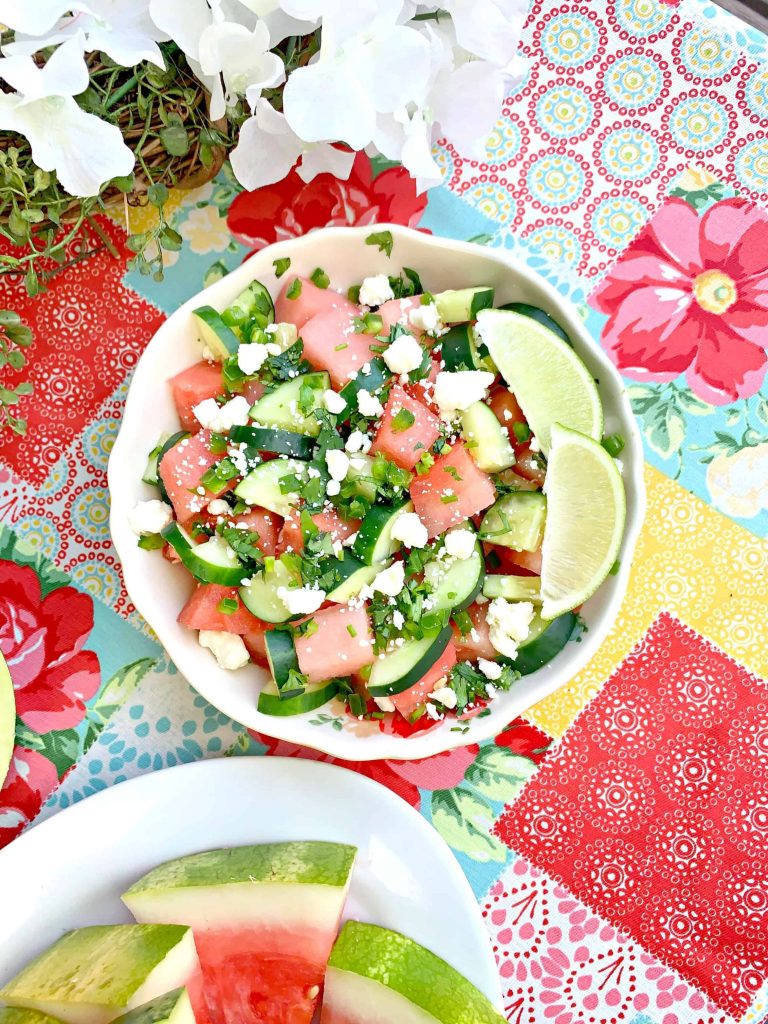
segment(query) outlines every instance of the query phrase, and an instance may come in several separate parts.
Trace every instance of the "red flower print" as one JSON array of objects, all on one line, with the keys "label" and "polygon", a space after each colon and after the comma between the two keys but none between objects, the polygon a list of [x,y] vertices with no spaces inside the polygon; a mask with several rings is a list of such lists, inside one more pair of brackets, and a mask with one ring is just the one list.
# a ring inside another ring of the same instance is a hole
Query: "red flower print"
[{"label": "red flower print", "polygon": [[594,291],[589,301],[598,309],[610,316],[602,335],[602,344],[623,375],[638,379],[670,381],[685,372],[689,386],[699,397],[712,404],[724,404],[756,394],[762,383],[768,362],[765,351],[768,324],[768,212],[745,198],[730,198],[714,204],[700,217],[684,199],[671,198],[658,211]]},{"label": "red flower print", "polygon": [[74,727],[84,718],[85,702],[95,694],[101,684],[97,654],[81,649],[94,625],[92,598],[68,586],[57,588],[42,599],[39,579],[33,569],[0,559],[0,648],[5,656],[14,686],[18,715],[27,727],[36,732],[42,733]]},{"label": "red flower print", "polygon": [[229,229],[237,240],[248,247],[259,249],[284,238],[300,236],[315,228],[330,226],[364,225],[379,222],[391,222],[411,226],[416,226],[427,204],[426,193],[417,195],[414,181],[403,167],[389,168],[373,179],[371,161],[365,153],[361,152],[356,155],[349,179],[344,181],[326,173],[318,175],[309,183],[303,182],[294,169],[278,183],[238,195],[230,206],[227,216]]},{"label": "red flower print", "polygon": [[8,774],[0,791],[0,848],[8,844],[39,812],[44,801],[59,783],[56,769],[52,763],[39,752],[20,747],[14,749]]},{"label": "red flower print", "polygon": [[267,753],[276,756],[298,757],[335,764],[360,773],[387,787],[416,808],[420,806],[419,788],[430,790],[448,789],[459,785],[478,752],[477,744],[439,754],[433,757],[416,761],[404,762],[383,760],[379,761],[348,761],[332,757],[321,752],[253,732],[252,736],[267,747]]},{"label": "red flower print", "polygon": [[512,753],[528,758],[538,765],[545,756],[553,740],[535,726],[521,719],[516,719],[503,731],[496,736],[495,744],[508,748]]}]

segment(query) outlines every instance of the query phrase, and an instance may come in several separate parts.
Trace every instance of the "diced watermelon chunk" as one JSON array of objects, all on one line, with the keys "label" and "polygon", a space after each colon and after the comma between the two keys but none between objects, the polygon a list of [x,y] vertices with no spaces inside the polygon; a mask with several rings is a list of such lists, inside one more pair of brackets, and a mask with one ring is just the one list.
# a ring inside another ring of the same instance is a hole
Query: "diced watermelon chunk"
[{"label": "diced watermelon chunk", "polygon": [[543,486],[545,478],[546,472],[544,465],[539,455],[531,450],[528,443],[516,450],[516,461],[514,467],[516,474],[530,481],[539,487]]},{"label": "diced watermelon chunk", "polygon": [[274,628],[272,624],[265,623],[254,617],[254,624],[253,628],[243,635],[243,641],[253,661],[257,664],[263,667],[268,667],[268,662],[266,654],[266,632]]},{"label": "diced watermelon chunk", "polygon": [[498,655],[490,640],[489,628],[486,618],[486,605],[473,604],[467,610],[473,624],[472,628],[468,634],[462,636],[454,623],[453,627],[457,661],[475,660],[481,657],[491,660],[495,659]]},{"label": "diced watermelon chunk", "polygon": [[266,386],[259,380],[253,379],[244,381],[242,393],[245,398],[252,404],[262,397]]},{"label": "diced watermelon chunk", "polygon": [[259,535],[257,546],[265,556],[274,556],[276,552],[281,525],[281,517],[270,511],[259,507],[253,507],[246,512],[234,517],[232,521],[236,524],[244,524],[250,531],[256,531]]},{"label": "diced watermelon chunk", "polygon": [[335,386],[342,387],[359,372],[362,366],[377,354],[370,346],[380,344],[373,335],[354,332],[353,317],[359,312],[356,308],[351,312],[345,308],[334,308],[318,314],[304,324],[301,330],[301,335],[304,345],[304,355],[314,368],[327,370]]},{"label": "diced watermelon chunk", "polygon": [[[189,629],[222,631],[242,635],[258,629],[260,622],[240,601],[236,587],[227,587],[216,584],[201,584],[194,591],[178,616],[179,623]],[[218,609],[222,599],[236,600],[238,605],[237,610],[229,614]]]},{"label": "diced watermelon chunk", "polygon": [[[329,533],[334,541],[344,541],[358,530],[361,521],[356,519],[343,520],[335,510],[329,509],[312,515],[312,520],[321,532]],[[302,552],[304,545],[303,535],[298,514],[289,516],[284,520],[277,546],[278,552],[281,554],[289,550],[295,552]]]},{"label": "diced watermelon chunk", "polygon": [[489,397],[489,406],[509,436],[510,440],[514,445],[518,443],[512,429],[513,422],[526,423],[525,417],[514,395],[505,387],[494,388]]},{"label": "diced watermelon chunk", "polygon": [[421,705],[439,684],[440,680],[450,672],[457,660],[455,643],[452,638],[443,653],[426,674],[410,688],[391,698],[397,711],[407,718],[415,709]]},{"label": "diced watermelon chunk", "polygon": [[222,457],[210,450],[211,431],[206,429],[182,440],[165,454],[160,462],[159,473],[178,520],[183,523],[197,513],[201,512],[212,499],[230,489],[235,481],[225,484],[216,491],[205,490],[201,496],[197,489],[201,486],[201,480],[207,469],[214,465]]},{"label": "diced watermelon chunk", "polygon": [[416,512],[427,528],[430,537],[435,537],[451,527],[465,521],[492,504],[495,499],[495,488],[490,477],[478,468],[463,443],[457,442],[448,454],[438,457],[428,473],[413,479],[410,490]]},{"label": "diced watermelon chunk", "polygon": [[206,399],[216,397],[224,392],[220,363],[201,361],[173,376],[169,381],[173,398],[181,425],[184,429],[193,433],[199,430],[200,425],[192,411],[193,407]]},{"label": "diced watermelon chunk", "polygon": [[345,297],[330,289],[320,289],[308,278],[297,278],[301,283],[300,294],[294,299],[287,298],[286,293],[296,279],[296,275],[288,275],[275,304],[276,322],[292,322],[300,331],[305,323],[320,313],[335,309],[342,310],[351,316],[358,312],[357,307]]},{"label": "diced watermelon chunk", "polygon": [[[424,404],[404,390],[399,384],[394,384],[392,388],[371,449],[371,453],[381,452],[401,468],[412,469],[440,435],[440,420]],[[407,410],[414,418],[412,425],[404,430],[396,431],[391,423],[399,410]]]},{"label": "diced watermelon chunk", "polygon": [[409,311],[421,304],[421,296],[389,300],[378,307],[378,312],[384,323],[384,328],[382,332],[385,336],[394,324],[400,324],[416,337],[422,337],[423,330],[410,323],[409,316]]},{"label": "diced watermelon chunk", "polygon": [[355,608],[345,605],[335,605],[316,612],[310,617],[316,621],[319,628],[313,635],[297,637],[295,644],[300,670],[308,676],[310,682],[318,682],[337,677],[347,676],[374,662],[373,636],[368,618],[364,607]]},{"label": "diced watermelon chunk", "polygon": [[520,575],[531,574],[540,576],[542,564],[542,547],[532,552],[518,551],[494,545],[494,550],[501,563],[500,573],[505,574]]}]

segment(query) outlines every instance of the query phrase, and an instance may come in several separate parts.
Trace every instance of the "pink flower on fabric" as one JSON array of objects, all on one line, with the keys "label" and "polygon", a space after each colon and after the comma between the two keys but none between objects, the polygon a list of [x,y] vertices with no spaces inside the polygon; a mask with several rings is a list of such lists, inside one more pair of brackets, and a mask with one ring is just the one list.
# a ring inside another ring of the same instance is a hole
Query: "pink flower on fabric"
[{"label": "pink flower on fabric", "polygon": [[713,404],[724,404],[756,394],[762,384],[768,362],[765,350],[768,327],[768,213],[752,201],[738,197],[717,202],[701,216],[683,199],[669,198],[592,293],[590,303],[609,317],[602,336],[602,345],[623,375],[642,380],[670,381],[685,372],[689,386],[699,397]]},{"label": "pink flower on fabric", "polygon": [[30,823],[39,812],[44,801],[56,787],[59,781],[55,766],[39,752],[17,746],[14,750],[6,779],[0,790],[0,848],[4,847]]}]

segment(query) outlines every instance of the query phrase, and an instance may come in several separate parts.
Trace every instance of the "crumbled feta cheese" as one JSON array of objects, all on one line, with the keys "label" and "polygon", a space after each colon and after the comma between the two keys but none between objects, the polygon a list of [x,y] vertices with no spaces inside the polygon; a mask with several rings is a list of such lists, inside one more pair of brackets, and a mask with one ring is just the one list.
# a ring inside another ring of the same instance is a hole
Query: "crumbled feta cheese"
[{"label": "crumbled feta cheese", "polygon": [[416,339],[407,333],[396,338],[383,353],[383,360],[391,371],[396,374],[406,374],[416,369],[421,365],[424,355],[423,349]]},{"label": "crumbled feta cheese", "polygon": [[383,274],[373,276],[364,278],[360,286],[359,301],[363,304],[369,306],[378,306],[389,300],[394,299],[394,294],[390,285],[387,275]]},{"label": "crumbled feta cheese", "polygon": [[476,402],[484,399],[488,388],[493,382],[495,376],[491,372],[472,370],[474,371],[439,372],[436,379],[434,390],[434,400],[440,410],[441,414],[449,414],[466,409]]},{"label": "crumbled feta cheese", "polygon": [[495,680],[499,679],[502,673],[502,666],[496,662],[483,658],[478,658],[478,669],[488,680]]},{"label": "crumbled feta cheese", "polygon": [[429,696],[430,699],[438,702],[448,709],[452,709],[456,707],[457,703],[457,696],[454,690],[447,685],[443,685],[432,692]]},{"label": "crumbled feta cheese", "polygon": [[391,597],[397,596],[403,589],[405,580],[404,566],[402,562],[395,562],[388,568],[379,572],[373,581],[372,587],[374,591],[377,591]]},{"label": "crumbled feta cheese", "polygon": [[345,446],[346,450],[351,453],[355,453],[360,452],[362,447],[365,436],[360,430],[353,430],[347,439]]},{"label": "crumbled feta cheese", "polygon": [[241,636],[228,632],[208,630],[200,630],[199,635],[199,643],[201,647],[209,649],[214,655],[220,667],[229,670],[236,670],[247,664],[249,660],[249,655]]},{"label": "crumbled feta cheese", "polygon": [[370,417],[380,417],[383,413],[383,406],[377,397],[371,393],[361,389],[357,394],[357,403],[359,411],[363,416]]},{"label": "crumbled feta cheese", "polygon": [[173,521],[173,513],[170,505],[158,499],[153,499],[140,502],[128,513],[128,523],[133,532],[138,536],[158,533]]},{"label": "crumbled feta cheese", "polygon": [[237,363],[240,370],[247,375],[251,375],[256,374],[268,357],[267,346],[258,343],[240,344],[237,351]]},{"label": "crumbled feta cheese", "polygon": [[273,356],[280,354],[282,350],[280,344],[273,342],[265,344],[265,348],[268,354]]},{"label": "crumbled feta cheese", "polygon": [[230,512],[230,507],[226,501],[217,497],[207,504],[207,512],[214,516],[222,516]]},{"label": "crumbled feta cheese", "polygon": [[210,362],[216,362],[216,356],[207,344],[203,344],[202,349],[202,356],[203,360]]},{"label": "crumbled feta cheese", "polygon": [[424,548],[428,542],[428,532],[426,527],[415,512],[403,512],[395,521],[392,528],[391,535],[393,539],[401,541],[407,548]]},{"label": "crumbled feta cheese", "polygon": [[346,401],[341,395],[331,389],[327,389],[323,395],[323,403],[326,410],[332,414],[337,415],[342,413],[346,407]]},{"label": "crumbled feta cheese", "polygon": [[345,451],[338,449],[331,449],[326,452],[325,459],[328,469],[330,475],[333,480],[341,482],[346,478],[350,464],[350,460],[349,456]]},{"label": "crumbled feta cheese", "polygon": [[396,609],[392,614],[392,622],[396,629],[400,630],[403,627],[405,620],[404,614],[400,610]]},{"label": "crumbled feta cheese", "polygon": [[474,551],[476,540],[476,536],[473,531],[464,528],[450,530],[445,537],[445,548],[448,554],[453,557],[462,560],[469,559]]},{"label": "crumbled feta cheese", "polygon": [[537,453],[541,451],[540,443],[537,438],[532,436],[529,441],[529,447],[531,451]]},{"label": "crumbled feta cheese", "polygon": [[443,329],[444,325],[439,315],[436,304],[432,303],[418,305],[410,309],[409,314],[409,320],[412,325],[430,334],[435,334],[439,332]]},{"label": "crumbled feta cheese", "polygon": [[341,485],[340,481],[331,479],[326,483],[326,494],[332,497],[337,495],[340,493]]},{"label": "crumbled feta cheese", "polygon": [[206,399],[194,406],[192,411],[202,427],[218,432],[225,432],[235,425],[245,425],[248,421],[248,416],[250,404],[244,396],[240,395],[235,397],[219,408],[214,399]]},{"label": "crumbled feta cheese", "polygon": [[308,587],[294,588],[278,587],[277,592],[278,597],[292,615],[309,614],[317,610],[324,603],[326,596],[325,590],[319,589],[312,589]]},{"label": "crumbled feta cheese", "polygon": [[358,531],[354,531],[356,532],[350,535],[341,542],[344,547],[352,547],[358,535]]},{"label": "crumbled feta cheese", "polygon": [[391,698],[386,696],[384,697],[374,698],[374,700],[379,709],[384,712],[393,712],[396,710],[395,705]]},{"label": "crumbled feta cheese", "polygon": [[436,721],[440,720],[441,716],[434,704],[427,702],[425,708],[427,714],[429,718]]},{"label": "crumbled feta cheese", "polygon": [[488,606],[487,619],[491,644],[501,654],[511,659],[516,659],[518,645],[528,636],[530,623],[534,614],[534,605],[530,602],[510,602],[503,598],[495,598]]}]

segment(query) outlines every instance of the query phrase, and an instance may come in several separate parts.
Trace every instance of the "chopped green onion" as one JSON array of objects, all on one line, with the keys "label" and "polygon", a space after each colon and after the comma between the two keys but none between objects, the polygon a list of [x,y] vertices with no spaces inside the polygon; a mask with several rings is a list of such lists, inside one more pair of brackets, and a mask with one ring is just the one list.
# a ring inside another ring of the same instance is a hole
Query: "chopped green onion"
[{"label": "chopped green onion", "polygon": [[352,638],[357,638],[357,631],[352,624],[347,624],[347,631]]},{"label": "chopped green onion", "polygon": [[517,441],[521,443],[527,442],[531,436],[531,432],[529,427],[526,423],[520,422],[513,422],[512,427],[513,433]]},{"label": "chopped green onion", "polygon": [[409,409],[401,408],[391,420],[391,428],[394,433],[400,433],[405,431],[412,427],[415,422],[416,417]]},{"label": "chopped green onion", "polygon": [[293,282],[291,283],[286,292],[286,298],[293,300],[298,298],[300,296],[302,289],[302,281],[298,278],[294,278]]},{"label": "chopped green onion", "polygon": [[421,456],[421,458],[415,467],[417,475],[423,475],[429,472],[435,461],[434,456],[428,451]]},{"label": "chopped green onion", "polygon": [[625,441],[622,435],[618,434],[613,434],[604,438],[602,442],[602,446],[611,457],[617,458],[625,446]]},{"label": "chopped green onion", "polygon": [[224,454],[227,450],[227,439],[221,434],[212,432],[209,444],[209,449],[212,454]]},{"label": "chopped green onion", "polygon": [[383,319],[378,313],[372,312],[367,312],[362,316],[353,318],[353,325],[356,333],[362,333],[372,335],[377,335],[383,328]]},{"label": "chopped green onion", "polygon": [[291,264],[290,258],[280,258],[273,261],[273,265],[275,269],[275,274],[277,278],[280,278],[289,268]]},{"label": "chopped green onion", "polygon": [[426,712],[426,704],[419,705],[409,716],[408,720],[410,724],[415,724],[423,717]]},{"label": "chopped green onion", "polygon": [[264,559],[264,564],[265,574],[270,574],[274,572],[275,566],[275,556],[266,556]]},{"label": "chopped green onion", "polygon": [[473,626],[472,620],[467,611],[460,611],[453,616],[453,620],[460,632],[462,636],[464,636],[470,633]]},{"label": "chopped green onion", "polygon": [[462,477],[454,467],[448,466],[444,468],[445,472],[452,477],[455,481],[460,482],[462,481]]},{"label": "chopped green onion", "polygon": [[163,548],[166,542],[164,538],[159,534],[146,534],[138,538],[138,545],[141,549],[148,550],[157,550]]},{"label": "chopped green onion", "polygon": [[366,708],[365,702],[361,695],[357,693],[350,693],[347,701],[350,713],[356,717],[360,717],[365,714]]},{"label": "chopped green onion", "polygon": [[444,494],[439,497],[442,504],[449,504],[454,503],[458,501],[458,496],[454,494]]},{"label": "chopped green onion", "polygon": [[224,614],[230,615],[237,611],[239,607],[239,602],[237,598],[224,598],[218,603],[217,610]]},{"label": "chopped green onion", "polygon": [[348,343],[344,342],[339,344],[334,347],[334,351],[337,352],[341,351],[347,348],[348,348]]},{"label": "chopped green onion", "polygon": [[303,629],[303,635],[306,637],[310,637],[318,631],[319,627],[317,621],[314,619],[310,619],[304,624]]},{"label": "chopped green onion", "polygon": [[388,257],[391,256],[393,245],[393,238],[390,231],[386,230],[385,231],[375,232],[366,237],[365,244],[370,245],[374,245],[378,247],[379,251],[385,252]]},{"label": "chopped green onion", "polygon": [[318,288],[325,289],[329,288],[330,280],[328,276],[322,268],[317,267],[309,277]]},{"label": "chopped green onion", "polygon": [[347,294],[348,299],[352,302],[359,304],[359,296],[361,285],[353,285],[348,289]]}]

